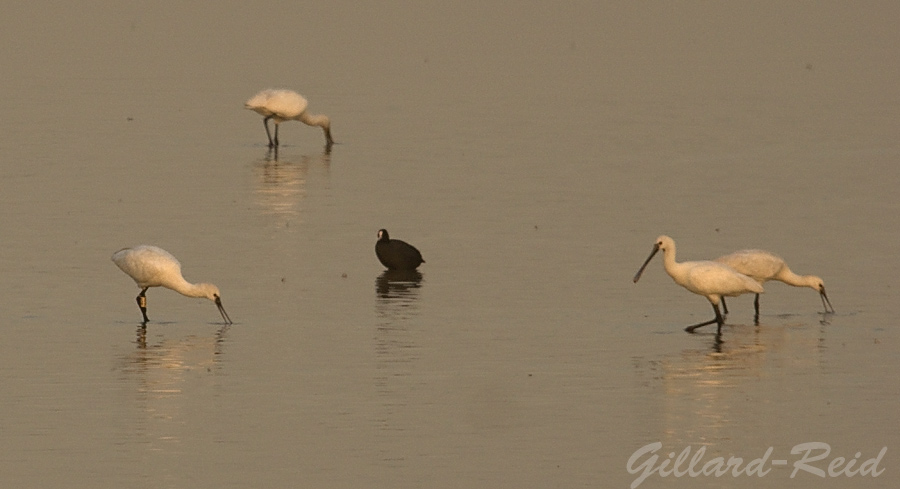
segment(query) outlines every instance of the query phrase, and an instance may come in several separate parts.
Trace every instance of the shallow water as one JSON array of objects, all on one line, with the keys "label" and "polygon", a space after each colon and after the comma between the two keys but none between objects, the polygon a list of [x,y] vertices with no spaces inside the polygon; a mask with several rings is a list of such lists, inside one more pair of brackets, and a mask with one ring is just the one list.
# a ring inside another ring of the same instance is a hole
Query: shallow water
[{"label": "shallow water", "polygon": [[[852,6],[567,4],[553,7],[467,2],[443,6],[268,3],[265,23],[255,8],[227,1],[215,7],[81,4],[77,8],[33,3],[9,9],[2,19],[0,151],[0,308],[5,312],[0,343],[0,481],[8,487],[153,487],[626,487],[639,476],[625,469],[630,456],[648,443],[663,442],[659,456],[707,447],[704,461],[724,457],[788,459],[762,479],[786,487],[891,487],[897,467],[898,347],[893,279],[897,272],[900,91],[895,58],[897,5]],[[672,283],[657,256],[637,285],[630,281],[660,233],[675,238],[681,261],[709,258],[748,246],[781,253],[796,272],[822,275],[837,313],[825,315],[814,291],[767,283],[758,326],[753,323],[752,296],[734,298],[721,336],[681,328],[713,316],[709,303]],[[156,244],[180,257],[187,280],[216,282],[235,325],[223,326],[213,304],[156,288],[147,293],[151,322],[141,330],[136,286],[108,260],[114,250],[139,243]],[[277,156],[267,150],[259,117],[241,106],[256,90],[270,86],[295,88],[310,98],[310,110],[330,115],[337,144],[327,153],[320,129],[285,123]],[[792,447],[805,442],[828,442],[833,457],[870,459],[886,446],[879,477],[825,478],[793,470]],[[411,277],[386,277],[373,252],[378,228],[418,246],[427,262]],[[651,476],[639,487],[758,487],[758,476]]]}]

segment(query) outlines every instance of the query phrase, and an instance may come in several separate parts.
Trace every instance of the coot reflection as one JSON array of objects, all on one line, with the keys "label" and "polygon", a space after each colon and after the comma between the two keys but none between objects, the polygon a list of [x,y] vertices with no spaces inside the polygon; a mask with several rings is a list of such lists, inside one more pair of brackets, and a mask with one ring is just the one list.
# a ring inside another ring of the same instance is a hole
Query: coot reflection
[{"label": "coot reflection", "polygon": [[389,300],[402,300],[407,299],[412,300],[416,298],[417,289],[421,287],[423,276],[421,272],[414,270],[386,270],[376,278],[376,291],[378,299]]}]

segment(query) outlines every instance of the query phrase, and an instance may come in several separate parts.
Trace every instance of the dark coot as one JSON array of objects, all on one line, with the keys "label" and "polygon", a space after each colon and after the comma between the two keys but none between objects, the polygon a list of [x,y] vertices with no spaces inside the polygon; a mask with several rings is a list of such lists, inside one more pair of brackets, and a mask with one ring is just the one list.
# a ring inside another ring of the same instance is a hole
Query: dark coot
[{"label": "dark coot", "polygon": [[390,239],[388,232],[384,229],[378,230],[378,241],[376,242],[375,251],[378,258],[381,263],[390,270],[415,270],[420,264],[425,262],[422,257],[421,253],[413,246],[403,241],[394,239]]}]

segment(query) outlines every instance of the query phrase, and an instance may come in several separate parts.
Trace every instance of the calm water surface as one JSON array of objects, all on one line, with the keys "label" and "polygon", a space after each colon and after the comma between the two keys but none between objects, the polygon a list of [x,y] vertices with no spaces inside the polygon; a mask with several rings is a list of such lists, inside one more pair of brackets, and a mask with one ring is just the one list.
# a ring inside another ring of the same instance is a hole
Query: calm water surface
[{"label": "calm water surface", "polygon": [[[787,459],[764,477],[648,477],[639,487],[892,487],[900,467],[897,295],[900,169],[897,5],[889,2],[855,5],[564,4],[554,7],[470,1],[446,6],[269,3],[266,13],[238,2],[191,6],[90,4],[68,7],[37,2],[8,9],[3,17],[0,86],[0,307],[3,312],[0,347],[0,481],[4,487],[261,487],[598,487],[627,487],[638,477],[625,468],[636,449],[661,441],[660,457],[705,447],[704,462],[719,457]],[[796,272],[822,275],[837,313],[825,315],[814,291],[769,282],[758,325],[753,323],[752,296],[734,298],[723,334],[685,334],[683,327],[712,317],[709,303],[672,283],[658,257],[637,285],[630,280],[660,233],[678,242],[679,260],[708,259],[743,247],[764,247],[784,256]],[[150,324],[142,331],[134,284],[108,259],[117,248],[153,243],[180,257],[187,280],[216,282],[235,325],[223,326],[213,304],[156,288],[148,293]],[[311,111],[330,115],[337,145],[325,152],[321,131],[292,122],[282,126],[279,154],[268,152],[259,117],[241,106],[256,90],[273,85],[297,89],[309,97]],[[870,459],[886,446],[879,477],[821,478],[803,471],[791,478],[794,445],[828,442],[833,457]],[[387,276],[373,254],[376,232],[380,227],[420,248],[427,262],[411,276]]]}]

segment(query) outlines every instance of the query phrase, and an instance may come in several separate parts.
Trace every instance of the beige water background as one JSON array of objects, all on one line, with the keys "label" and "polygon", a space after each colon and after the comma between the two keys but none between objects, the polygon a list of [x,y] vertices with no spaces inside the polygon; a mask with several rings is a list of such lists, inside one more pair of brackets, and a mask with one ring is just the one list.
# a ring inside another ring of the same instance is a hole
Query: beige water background
[{"label": "beige water background", "polygon": [[[759,477],[649,477],[640,487],[893,487],[900,472],[898,303],[900,184],[900,5],[896,2],[426,2],[221,2],[14,2],[0,17],[0,487],[66,487],[571,488],[627,487],[637,477],[625,469],[632,452],[650,442],[663,442],[661,454],[706,446],[707,456],[757,458],[773,446],[773,458],[796,460],[790,448],[811,440],[831,444],[833,457],[868,459],[887,446],[880,477],[821,478],[780,466]],[[753,325],[751,296],[734,299],[723,335],[685,334],[681,327],[712,317],[708,302],[673,284],[657,258],[637,285],[630,281],[659,233],[676,238],[680,260],[703,259],[748,246],[778,251],[797,272],[822,275],[838,314],[825,316],[814,291],[768,283],[759,326]],[[188,280],[216,282],[235,325],[223,327],[213,304],[157,288],[148,293],[151,322],[142,334],[134,298],[139,289],[108,260],[114,250],[139,243],[158,244],[181,259]],[[267,153],[261,119],[241,106],[257,89],[291,87],[308,96],[311,110],[331,116],[337,146],[325,153],[321,131],[292,122],[282,126],[279,157]],[[419,247],[427,261],[411,284],[386,281],[374,254],[375,234],[381,227]]]}]

